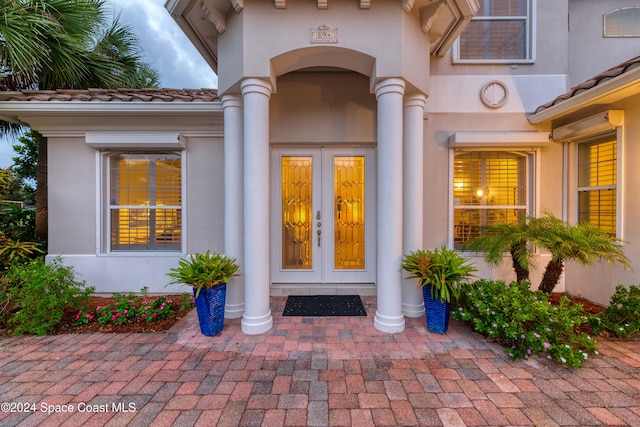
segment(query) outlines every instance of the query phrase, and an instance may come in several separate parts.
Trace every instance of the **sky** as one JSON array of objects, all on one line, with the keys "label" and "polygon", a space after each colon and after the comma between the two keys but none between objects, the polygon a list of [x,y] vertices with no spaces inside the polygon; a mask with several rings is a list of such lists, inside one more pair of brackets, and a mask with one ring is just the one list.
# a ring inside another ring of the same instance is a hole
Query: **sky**
[{"label": "sky", "polygon": [[[107,10],[115,15],[119,14],[121,23],[131,26],[132,30],[139,40],[144,56],[143,61],[153,66],[159,73],[161,87],[177,89],[188,88],[192,89],[205,88],[217,88],[217,77],[183,33],[164,7],[165,0],[107,0]],[[4,168],[14,163],[12,159],[15,155],[12,148],[14,141],[0,138],[0,167]]]},{"label": "sky", "polygon": [[144,61],[153,65],[160,73],[160,87],[180,89],[185,88],[217,88],[217,77],[183,33],[164,7],[165,0],[107,0],[116,13],[120,14],[121,22],[132,26],[134,32],[139,38],[146,57]]}]

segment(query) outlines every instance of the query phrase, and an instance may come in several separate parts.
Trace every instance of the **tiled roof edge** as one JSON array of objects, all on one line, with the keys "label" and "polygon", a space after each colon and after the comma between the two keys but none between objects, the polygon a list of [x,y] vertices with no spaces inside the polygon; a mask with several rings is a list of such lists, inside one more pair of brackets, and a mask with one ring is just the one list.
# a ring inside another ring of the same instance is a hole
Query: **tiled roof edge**
[{"label": "tiled roof edge", "polygon": [[640,67],[640,56],[638,56],[615,66],[603,72],[572,88],[567,92],[557,97],[553,100],[540,106],[536,109],[534,114],[539,113],[551,107],[568,100],[577,95],[585,92],[599,85],[622,75],[636,68]]},{"label": "tiled roof edge", "polygon": [[17,92],[0,92],[0,101],[39,101],[44,102],[48,101],[105,102],[211,102],[219,100],[217,90],[213,89],[150,89],[90,89],[28,90]]}]

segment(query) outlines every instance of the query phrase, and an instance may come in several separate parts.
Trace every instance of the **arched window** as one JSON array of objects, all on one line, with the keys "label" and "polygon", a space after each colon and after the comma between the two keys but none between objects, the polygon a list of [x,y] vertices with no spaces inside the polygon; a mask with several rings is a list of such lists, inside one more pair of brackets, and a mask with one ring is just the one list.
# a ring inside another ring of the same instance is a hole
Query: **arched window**
[{"label": "arched window", "polygon": [[640,37],[640,7],[626,7],[609,12],[604,15],[604,37]]}]

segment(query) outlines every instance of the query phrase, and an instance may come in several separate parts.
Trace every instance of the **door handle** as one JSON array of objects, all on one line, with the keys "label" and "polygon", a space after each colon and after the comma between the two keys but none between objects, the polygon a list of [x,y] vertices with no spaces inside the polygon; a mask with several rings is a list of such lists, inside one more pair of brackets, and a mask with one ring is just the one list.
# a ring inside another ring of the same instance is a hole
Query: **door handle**
[{"label": "door handle", "polygon": [[321,228],[322,224],[320,220],[321,220],[321,214],[320,210],[318,210],[316,216],[317,221],[318,219],[317,225],[317,229],[318,242],[317,244],[319,248],[321,245],[321,235],[322,231]]}]

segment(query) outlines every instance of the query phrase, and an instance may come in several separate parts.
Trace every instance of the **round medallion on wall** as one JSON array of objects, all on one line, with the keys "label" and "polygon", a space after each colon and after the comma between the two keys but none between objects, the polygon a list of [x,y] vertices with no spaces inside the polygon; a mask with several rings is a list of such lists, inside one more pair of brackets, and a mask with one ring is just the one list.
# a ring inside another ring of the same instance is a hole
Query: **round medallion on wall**
[{"label": "round medallion on wall", "polygon": [[481,88],[480,95],[481,100],[483,104],[490,108],[499,108],[503,106],[506,102],[508,98],[508,90],[505,84],[499,81],[495,80],[487,83]]}]

